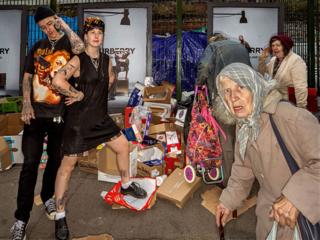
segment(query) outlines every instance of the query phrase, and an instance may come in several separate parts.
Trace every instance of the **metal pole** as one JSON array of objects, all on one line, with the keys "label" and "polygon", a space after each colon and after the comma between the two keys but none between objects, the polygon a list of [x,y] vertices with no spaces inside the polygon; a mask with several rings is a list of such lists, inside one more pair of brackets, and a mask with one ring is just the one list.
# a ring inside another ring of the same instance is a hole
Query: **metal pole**
[{"label": "metal pole", "polygon": [[181,53],[182,51],[182,0],[177,0],[176,9],[176,97],[178,101],[178,103],[181,99],[181,94],[182,90],[181,85],[181,81],[182,63],[181,65],[182,57]]},{"label": "metal pole", "polygon": [[50,8],[57,13],[57,9],[58,11],[57,6],[57,0],[50,0]]},{"label": "metal pole", "polygon": [[314,21],[315,13],[314,15],[315,4],[314,0],[308,0],[308,12],[307,25],[307,29],[308,35],[307,33],[308,45],[308,83],[309,87],[315,87],[315,25]]}]

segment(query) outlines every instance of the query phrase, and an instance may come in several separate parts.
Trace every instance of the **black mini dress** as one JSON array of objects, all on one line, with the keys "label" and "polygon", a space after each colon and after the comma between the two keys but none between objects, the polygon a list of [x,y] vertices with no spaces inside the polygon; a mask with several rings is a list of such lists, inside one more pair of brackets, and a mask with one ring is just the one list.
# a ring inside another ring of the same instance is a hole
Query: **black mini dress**
[{"label": "black mini dress", "polygon": [[90,57],[84,52],[77,56],[80,58],[80,76],[73,79],[73,84],[76,89],[84,93],[84,97],[82,101],[74,103],[66,108],[63,142],[63,149],[64,155],[78,154],[91,149],[102,143],[106,142],[120,134],[120,129],[108,114],[108,95],[109,75],[108,73],[109,59],[108,55],[100,53],[99,64],[98,71],[94,66]]}]

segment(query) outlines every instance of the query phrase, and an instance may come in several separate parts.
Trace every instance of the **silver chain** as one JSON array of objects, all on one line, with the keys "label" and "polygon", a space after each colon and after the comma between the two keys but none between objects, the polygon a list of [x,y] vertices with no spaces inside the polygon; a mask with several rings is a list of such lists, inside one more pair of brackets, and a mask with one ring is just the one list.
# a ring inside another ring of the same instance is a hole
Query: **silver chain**
[{"label": "silver chain", "polygon": [[64,36],[64,32],[62,32],[60,37],[59,38],[55,40],[51,40],[48,38],[49,41],[51,45],[51,50],[54,51],[56,45],[59,40]]},{"label": "silver chain", "polygon": [[97,71],[98,71],[99,65],[99,58],[93,58],[89,56],[93,65],[96,70]]}]

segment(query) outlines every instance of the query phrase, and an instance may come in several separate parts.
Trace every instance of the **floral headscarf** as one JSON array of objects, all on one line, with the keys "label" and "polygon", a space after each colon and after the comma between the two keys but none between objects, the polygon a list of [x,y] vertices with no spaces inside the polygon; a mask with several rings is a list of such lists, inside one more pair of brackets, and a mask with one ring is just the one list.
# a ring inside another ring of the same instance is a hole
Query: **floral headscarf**
[{"label": "floral headscarf", "polygon": [[[252,141],[256,140],[257,136],[259,135],[260,129],[260,120],[259,122],[260,115],[263,109],[263,105],[264,99],[268,94],[276,85],[276,80],[271,80],[267,81],[258,73],[246,64],[240,63],[233,63],[223,68],[219,74],[216,79],[216,83],[218,92],[218,97],[217,101],[222,101],[224,106],[227,111],[227,114],[233,118],[239,126],[237,134],[237,140],[240,146],[240,154],[242,159],[244,159],[247,144],[249,139]],[[229,78],[241,86],[245,87],[250,90],[253,95],[253,111],[251,115],[246,118],[238,118],[234,115],[232,115],[229,108],[224,100],[224,94],[221,89],[220,82],[225,76]]]},{"label": "floral headscarf", "polygon": [[100,18],[96,17],[89,17],[85,19],[85,22],[83,28],[84,33],[86,33],[91,30],[95,28],[97,28],[101,30],[103,33],[105,30],[105,25],[104,23]]}]

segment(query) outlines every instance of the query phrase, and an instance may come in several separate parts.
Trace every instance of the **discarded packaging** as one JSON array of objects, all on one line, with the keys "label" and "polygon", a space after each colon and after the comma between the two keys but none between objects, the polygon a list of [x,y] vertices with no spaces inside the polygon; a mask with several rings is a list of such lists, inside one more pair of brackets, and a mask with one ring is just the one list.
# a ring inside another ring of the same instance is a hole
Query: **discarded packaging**
[{"label": "discarded packaging", "polygon": [[184,174],[182,169],[176,168],[173,173],[169,176],[168,177],[159,188],[157,191],[157,196],[161,198],[167,199],[173,202],[177,207],[182,208],[188,200],[192,197],[194,192],[201,186],[201,181],[199,177],[196,177],[195,181],[191,184],[187,183],[184,179]]},{"label": "discarded packaging", "polygon": [[[201,204],[204,207],[213,214],[215,215],[216,213],[216,208],[219,203],[219,199],[222,192],[222,189],[218,187],[215,187],[203,193],[201,196],[203,200]],[[225,221],[228,222],[233,219],[242,214],[252,207],[256,205],[257,200],[257,196],[254,196],[250,198],[246,200],[245,199],[243,206],[238,209],[231,215],[230,214],[229,218]]]}]

